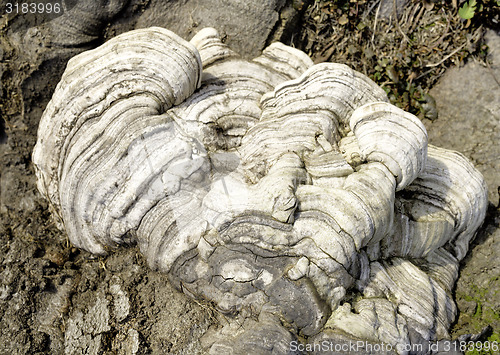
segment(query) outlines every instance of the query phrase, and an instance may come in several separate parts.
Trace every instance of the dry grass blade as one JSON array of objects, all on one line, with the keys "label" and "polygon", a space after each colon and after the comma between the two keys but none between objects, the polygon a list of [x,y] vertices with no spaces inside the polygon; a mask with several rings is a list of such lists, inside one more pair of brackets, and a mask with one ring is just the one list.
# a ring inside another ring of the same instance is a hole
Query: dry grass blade
[{"label": "dry grass blade", "polygon": [[[311,55],[316,63],[326,61],[344,63],[359,71],[365,73],[386,89],[392,102],[404,109],[417,114],[421,112],[420,102],[425,102],[423,97],[450,65],[461,65],[471,56],[484,63],[485,52],[479,45],[485,29],[478,23],[469,27],[456,13],[456,7],[445,2],[439,2],[430,7],[426,8],[421,1],[413,0],[408,6],[394,11],[389,20],[381,17],[382,1],[331,1],[317,0],[306,12],[305,28],[301,35],[299,47]],[[348,16],[348,24],[339,24],[338,18]]]}]

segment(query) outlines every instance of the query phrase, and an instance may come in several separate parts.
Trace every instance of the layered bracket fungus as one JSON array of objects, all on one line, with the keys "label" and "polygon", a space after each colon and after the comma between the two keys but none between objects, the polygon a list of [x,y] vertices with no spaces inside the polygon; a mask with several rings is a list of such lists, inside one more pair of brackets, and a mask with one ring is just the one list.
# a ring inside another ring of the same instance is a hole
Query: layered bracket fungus
[{"label": "layered bracket fungus", "polygon": [[244,60],[222,43],[215,29],[203,29],[189,42],[160,27],[127,32],[71,59],[42,117],[33,156],[40,191],[50,203],[51,209],[73,244],[95,254],[106,254],[114,245],[136,243],[152,268],[168,273],[176,287],[191,296],[212,302],[221,314],[221,325],[205,334],[201,344],[212,353],[298,353],[324,345],[363,341],[372,344],[385,344],[388,353],[408,353],[408,344],[424,344],[449,337],[448,329],[457,314],[452,294],[460,260],[466,255],[470,241],[486,215],[487,191],[483,177],[462,154],[428,145],[426,129],[416,117],[390,104],[384,91],[364,75],[338,63],[314,64],[304,52],[275,42],[253,61]]}]

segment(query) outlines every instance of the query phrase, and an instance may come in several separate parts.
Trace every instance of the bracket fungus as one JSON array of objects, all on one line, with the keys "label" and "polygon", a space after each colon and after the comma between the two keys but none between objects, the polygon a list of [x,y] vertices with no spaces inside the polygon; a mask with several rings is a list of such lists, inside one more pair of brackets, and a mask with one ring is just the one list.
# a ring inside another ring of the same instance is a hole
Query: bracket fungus
[{"label": "bracket fungus", "polygon": [[486,185],[481,175],[462,154],[428,145],[426,129],[416,117],[390,104],[384,91],[364,75],[338,63],[314,64],[305,53],[277,42],[252,61],[244,60],[222,43],[215,29],[202,29],[189,43],[162,27],[129,31],[71,59],[42,117],[33,156],[40,192],[49,200],[52,212],[74,245],[96,254],[104,254],[115,244],[136,243],[152,268],[168,273],[173,284],[190,296],[210,300],[225,317],[223,327],[209,331],[202,340],[205,347],[214,353],[230,349],[233,353],[294,353],[291,344],[314,345],[327,340],[334,344],[360,340],[390,346],[393,353],[406,353],[398,344],[421,344],[449,337],[448,329],[457,312],[451,292],[458,273],[458,265],[485,216],[487,201]]}]

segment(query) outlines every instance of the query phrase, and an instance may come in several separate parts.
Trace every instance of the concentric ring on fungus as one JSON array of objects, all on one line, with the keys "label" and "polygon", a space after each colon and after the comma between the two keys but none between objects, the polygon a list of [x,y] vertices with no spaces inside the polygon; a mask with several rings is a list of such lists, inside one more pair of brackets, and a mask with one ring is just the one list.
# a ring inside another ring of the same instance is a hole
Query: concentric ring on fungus
[{"label": "concentric ring on fungus", "polygon": [[481,175],[462,154],[428,145],[426,129],[416,117],[390,104],[383,90],[364,75],[338,63],[314,64],[305,53],[279,43],[271,44],[258,59],[245,61],[221,42],[215,29],[203,29],[189,42],[160,27],[127,32],[71,59],[42,117],[33,156],[39,188],[74,245],[100,255],[116,244],[137,243],[152,268],[168,273],[173,284],[191,296],[211,300],[224,315],[224,328],[206,334],[203,344],[213,353],[229,349],[235,353],[289,353],[292,340],[314,345],[326,340],[336,344],[362,339],[368,342],[390,344],[396,353],[398,344],[421,344],[449,337],[448,329],[457,314],[451,291],[457,277],[458,265],[485,216],[487,201],[486,185]]}]

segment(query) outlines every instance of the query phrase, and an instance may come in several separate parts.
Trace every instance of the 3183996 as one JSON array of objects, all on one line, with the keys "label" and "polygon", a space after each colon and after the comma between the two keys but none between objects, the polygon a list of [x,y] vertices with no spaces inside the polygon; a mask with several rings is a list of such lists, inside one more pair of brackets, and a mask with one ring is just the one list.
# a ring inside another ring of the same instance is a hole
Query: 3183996
[{"label": "3183996", "polygon": [[15,2],[10,2],[5,4],[4,13],[9,14],[59,14],[63,11],[60,3],[47,3],[39,2],[41,3],[33,2],[21,2],[23,3]]}]

